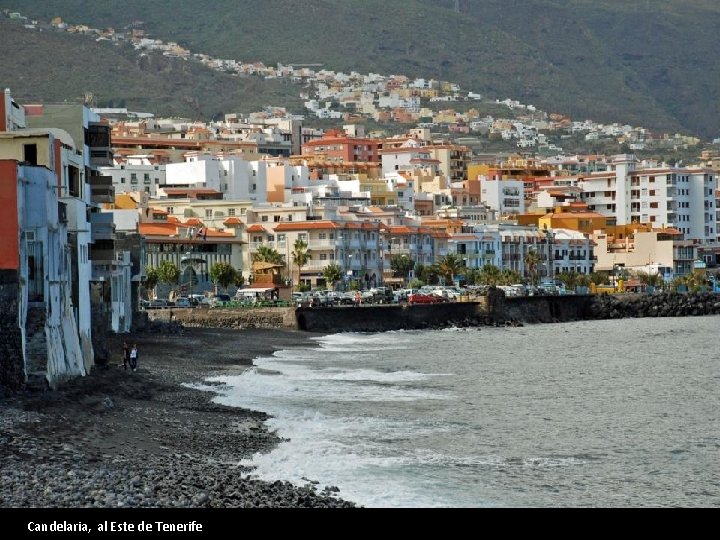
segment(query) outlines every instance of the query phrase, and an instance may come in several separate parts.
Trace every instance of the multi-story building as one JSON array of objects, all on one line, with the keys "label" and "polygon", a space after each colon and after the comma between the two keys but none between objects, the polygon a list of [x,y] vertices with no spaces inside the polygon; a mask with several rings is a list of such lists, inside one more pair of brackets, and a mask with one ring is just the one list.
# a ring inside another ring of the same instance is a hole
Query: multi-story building
[{"label": "multi-story building", "polygon": [[123,193],[139,191],[144,191],[153,197],[157,196],[158,188],[166,183],[165,163],[158,163],[153,155],[139,155],[128,155],[111,167],[100,167],[100,172],[105,176],[111,178],[115,193]]},{"label": "multi-story building", "polygon": [[249,161],[233,156],[218,155],[214,156],[192,152],[188,152],[184,163],[175,163],[166,165],[166,187],[192,186],[213,189],[222,193],[225,198],[235,200],[247,200],[259,203],[263,203],[269,200],[273,202],[284,202],[289,199],[292,189],[309,186],[309,169],[301,165],[293,165],[281,160],[271,160]]},{"label": "multi-story building", "polygon": [[303,156],[323,155],[328,162],[370,162],[375,163],[379,162],[379,150],[381,146],[381,140],[370,138],[348,136],[343,130],[328,130],[322,138],[308,141],[302,147]]},{"label": "multi-story building", "polygon": [[497,211],[502,215],[521,214],[525,212],[524,183],[520,180],[502,180],[497,174],[490,177],[480,176],[480,199],[491,208]]},{"label": "multi-story building", "polygon": [[686,240],[706,243],[717,239],[716,199],[715,192],[717,188],[715,172],[710,169],[661,168],[637,169],[638,162],[633,155],[619,155],[614,158],[611,170],[579,177],[577,185],[583,189],[582,197],[590,209],[613,218],[618,226],[634,223],[649,223],[654,228],[674,227],[684,234]]}]

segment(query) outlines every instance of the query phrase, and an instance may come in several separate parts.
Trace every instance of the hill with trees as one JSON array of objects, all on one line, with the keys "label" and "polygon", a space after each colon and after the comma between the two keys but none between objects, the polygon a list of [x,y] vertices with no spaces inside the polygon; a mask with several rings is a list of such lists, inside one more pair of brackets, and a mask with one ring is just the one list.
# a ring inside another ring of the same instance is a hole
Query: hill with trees
[{"label": "hill with trees", "polygon": [[[68,22],[120,28],[138,21],[151,36],[180,43],[191,50],[223,58],[272,63],[319,63],[328,69],[405,75],[449,80],[488,97],[513,98],[548,111],[605,122],[624,122],[667,131],[679,130],[707,137],[720,136],[720,57],[716,29],[720,22],[720,3],[710,0],[468,0],[197,0],[193,2],[171,2],[163,0],[109,0],[102,2],[73,0],[0,0],[0,6],[46,20],[58,15]],[[8,79],[7,54],[0,63],[0,76]],[[260,89],[238,87],[236,96]],[[158,85],[162,93],[166,91],[172,82]],[[105,69],[93,60],[93,69]],[[147,86],[147,92],[154,96],[155,89]]]}]

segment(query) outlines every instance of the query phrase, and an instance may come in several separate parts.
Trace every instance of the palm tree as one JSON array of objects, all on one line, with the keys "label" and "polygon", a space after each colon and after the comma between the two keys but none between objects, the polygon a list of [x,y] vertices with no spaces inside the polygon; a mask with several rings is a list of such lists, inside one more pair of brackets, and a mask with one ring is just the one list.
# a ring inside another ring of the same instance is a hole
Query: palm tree
[{"label": "palm tree", "polygon": [[596,271],[591,273],[589,277],[589,281],[597,286],[603,284],[608,283],[608,273],[606,272]]},{"label": "palm tree", "polygon": [[526,273],[526,277],[529,277],[533,285],[537,286],[539,282],[539,276],[538,267],[540,259],[539,254],[534,250],[529,250],[525,257]]},{"label": "palm tree", "polygon": [[497,285],[500,281],[501,277],[501,273],[500,269],[496,266],[488,264],[483,266],[480,271],[480,283],[491,286]]},{"label": "palm tree", "polygon": [[503,285],[511,285],[520,283],[522,281],[522,277],[518,272],[511,269],[504,269],[501,273],[499,282]]},{"label": "palm tree", "polygon": [[575,290],[579,284],[580,275],[575,271],[565,271],[557,274],[557,279],[562,282],[567,290]]},{"label": "palm tree", "polygon": [[656,288],[660,288],[664,283],[662,276],[658,273],[652,274],[641,271],[637,271],[637,277],[639,281],[648,287]]},{"label": "palm tree", "polygon": [[439,274],[444,277],[447,283],[452,283],[454,276],[461,274],[464,268],[464,264],[463,260],[459,255],[451,253],[441,258],[436,264],[437,269]]},{"label": "palm tree", "polygon": [[304,241],[298,238],[294,243],[294,248],[292,252],[292,258],[293,264],[297,267],[298,271],[298,284],[300,284],[301,274],[301,270],[303,266],[305,266],[311,257],[310,253],[308,251],[308,244]]},{"label": "palm tree", "polygon": [[257,248],[257,251],[253,254],[252,258],[254,262],[265,262],[285,266],[286,262],[284,256],[282,255],[273,248],[269,246],[262,245]]},{"label": "palm tree", "polygon": [[701,289],[701,287],[707,286],[707,279],[705,273],[701,270],[694,270],[683,278],[684,284],[688,286],[688,291],[697,292]]}]

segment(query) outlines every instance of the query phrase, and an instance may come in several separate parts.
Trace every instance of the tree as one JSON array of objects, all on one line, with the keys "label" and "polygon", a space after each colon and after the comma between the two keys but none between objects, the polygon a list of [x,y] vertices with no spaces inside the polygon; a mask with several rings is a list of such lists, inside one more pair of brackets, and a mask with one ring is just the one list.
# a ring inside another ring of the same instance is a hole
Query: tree
[{"label": "tree", "polygon": [[522,276],[516,271],[509,269],[503,269],[500,275],[500,280],[499,280],[502,285],[512,285],[520,283],[522,280]]},{"label": "tree", "polygon": [[556,278],[564,284],[567,290],[575,290],[579,284],[579,278],[580,274],[575,271],[564,271],[558,274],[557,274]]},{"label": "tree", "polygon": [[608,272],[595,271],[590,274],[589,278],[590,282],[596,285],[602,285],[608,283]]},{"label": "tree", "polygon": [[700,270],[693,270],[692,272],[684,276],[683,279],[684,284],[686,285],[689,291],[693,292],[697,292],[703,287],[707,286],[707,279],[704,271]]},{"label": "tree", "polygon": [[489,264],[483,266],[480,271],[480,282],[485,285],[493,286],[499,284],[501,277],[501,273],[500,269],[496,266]]},{"label": "tree", "polygon": [[210,267],[210,277],[215,286],[215,292],[217,295],[217,286],[219,285],[225,289],[234,281],[236,273],[235,269],[230,264],[223,262],[217,262]]},{"label": "tree", "polygon": [[444,278],[446,283],[452,283],[454,276],[459,275],[464,270],[464,264],[463,260],[459,255],[451,253],[443,257],[436,263],[436,267],[439,274]]},{"label": "tree", "polygon": [[233,284],[238,288],[240,288],[244,286],[245,282],[246,281],[244,276],[241,271],[237,270],[235,270],[235,276],[234,274]]},{"label": "tree", "polygon": [[157,270],[158,281],[161,283],[165,283],[169,285],[177,284],[180,276],[180,271],[176,265],[169,261],[165,259],[159,266]]},{"label": "tree", "polygon": [[331,263],[325,267],[323,271],[323,275],[327,283],[334,289],[335,284],[340,281],[341,281],[343,276],[342,269],[337,263]]},{"label": "tree", "polygon": [[311,259],[311,255],[308,251],[308,246],[306,242],[298,238],[294,243],[294,247],[292,253],[292,258],[293,264],[297,267],[298,271],[298,284],[300,283],[301,275],[301,271],[302,267],[306,265],[309,260]]},{"label": "tree", "polygon": [[253,254],[252,258],[254,262],[265,262],[277,265],[285,266],[286,262],[284,256],[282,255],[273,248],[269,246],[262,245],[257,248],[257,251]]},{"label": "tree", "polygon": [[415,267],[415,263],[408,255],[404,254],[397,254],[391,256],[390,261],[390,266],[393,272],[393,274],[402,277],[403,279],[407,279],[410,271]]},{"label": "tree", "polygon": [[537,286],[539,282],[539,274],[538,269],[540,258],[538,253],[534,250],[529,250],[525,257],[526,273],[526,277],[529,277],[531,281],[533,286]]},{"label": "tree", "polygon": [[147,266],[145,270],[145,278],[142,282],[142,286],[145,288],[147,295],[148,300],[152,299],[151,298],[151,292],[154,298],[154,291],[159,281],[157,269],[151,266]]},{"label": "tree", "polygon": [[637,271],[637,277],[640,282],[647,286],[655,288],[660,288],[664,284],[664,280],[662,276],[658,273],[652,274],[641,271]]}]

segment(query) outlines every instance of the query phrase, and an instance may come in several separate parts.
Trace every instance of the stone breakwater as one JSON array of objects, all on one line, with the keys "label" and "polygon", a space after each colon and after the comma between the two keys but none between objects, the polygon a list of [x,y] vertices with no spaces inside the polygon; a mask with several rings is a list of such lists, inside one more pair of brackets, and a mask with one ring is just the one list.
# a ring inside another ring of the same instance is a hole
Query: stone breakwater
[{"label": "stone breakwater", "polygon": [[674,293],[663,293],[650,295],[637,295],[597,296],[592,299],[588,312],[589,318],[594,319],[610,319],[644,317],[674,317],[716,315],[720,314],[720,295],[709,293],[681,294]]}]

